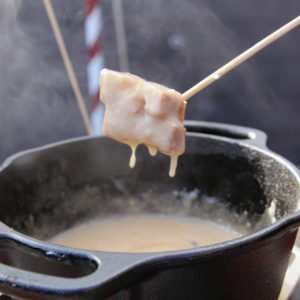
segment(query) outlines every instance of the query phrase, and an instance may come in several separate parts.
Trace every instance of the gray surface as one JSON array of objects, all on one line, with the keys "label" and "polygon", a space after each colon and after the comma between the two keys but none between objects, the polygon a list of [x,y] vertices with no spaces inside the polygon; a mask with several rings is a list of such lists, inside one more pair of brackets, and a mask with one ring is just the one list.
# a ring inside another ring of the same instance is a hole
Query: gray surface
[{"label": "gray surface", "polygon": [[[165,84],[182,92],[244,50],[299,14],[300,3],[296,0],[241,1],[235,0],[222,1],[210,0],[172,0],[168,1],[156,0],[124,0],[124,17],[130,64],[130,71],[147,79]],[[10,154],[17,151],[76,136],[84,135],[85,131],[63,64],[41,1],[27,0],[0,0],[0,83],[0,161]],[[300,103],[299,75],[300,71],[300,30],[296,29],[258,54],[189,101],[186,118],[236,124],[258,128],[268,133],[270,148],[292,160],[295,164],[300,164],[300,144],[297,131],[300,125],[299,111]],[[85,98],[87,99],[86,68],[87,58],[84,43],[84,1],[52,0]],[[119,69],[111,5],[111,0],[102,0],[103,16],[103,44],[107,68]],[[177,48],[167,42],[174,35],[180,38]]]}]

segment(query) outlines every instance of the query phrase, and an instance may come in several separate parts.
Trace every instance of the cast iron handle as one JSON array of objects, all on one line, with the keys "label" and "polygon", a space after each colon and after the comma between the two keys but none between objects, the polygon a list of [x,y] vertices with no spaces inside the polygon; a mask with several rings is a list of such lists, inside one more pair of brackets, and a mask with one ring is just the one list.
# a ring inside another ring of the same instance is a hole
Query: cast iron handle
[{"label": "cast iron handle", "polygon": [[185,121],[184,124],[186,129],[188,133],[205,134],[231,139],[238,140],[242,143],[244,143],[259,147],[259,148],[266,149],[267,135],[263,132],[259,130],[251,128],[239,126],[210,122],[194,121]]},{"label": "cast iron handle", "polygon": [[[1,224],[0,245],[0,291],[8,295],[28,299],[73,299],[102,299],[121,289],[126,281],[126,276],[128,272],[137,267],[149,259],[149,254],[128,254],[90,251],[62,247],[30,238],[15,231],[5,225]],[[10,252],[11,256],[12,261],[10,261]]]}]

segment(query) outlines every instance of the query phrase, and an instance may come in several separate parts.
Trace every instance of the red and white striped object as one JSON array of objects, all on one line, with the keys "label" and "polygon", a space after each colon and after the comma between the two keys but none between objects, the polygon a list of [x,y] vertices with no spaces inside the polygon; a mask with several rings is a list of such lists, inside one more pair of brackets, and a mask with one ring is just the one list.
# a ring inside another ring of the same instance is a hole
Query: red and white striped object
[{"label": "red and white striped object", "polygon": [[85,37],[86,45],[88,49],[88,63],[87,67],[88,87],[88,92],[92,103],[91,120],[92,129],[94,134],[102,135],[102,125],[104,116],[104,112],[105,108],[103,103],[99,101],[99,76],[100,72],[104,67],[104,56],[101,42],[102,22],[101,8],[99,0],[86,0],[86,8],[85,31]]}]

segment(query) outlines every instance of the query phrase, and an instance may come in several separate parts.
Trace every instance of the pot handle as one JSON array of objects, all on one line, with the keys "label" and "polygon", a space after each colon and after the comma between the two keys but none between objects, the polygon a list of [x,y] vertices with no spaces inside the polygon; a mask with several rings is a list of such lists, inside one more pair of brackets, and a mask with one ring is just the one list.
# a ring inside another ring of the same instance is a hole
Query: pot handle
[{"label": "pot handle", "polygon": [[110,295],[122,288],[121,283],[124,284],[124,275],[126,278],[126,273],[134,268],[142,262],[146,257],[142,255],[131,255],[119,253],[110,253],[82,250],[59,246],[34,239],[21,234],[1,224],[0,243],[0,291],[5,294],[14,297],[18,297],[26,299],[57,299],[61,300],[72,299],[101,299]]},{"label": "pot handle", "polygon": [[231,125],[219,123],[198,121],[189,120],[184,122],[184,125],[188,133],[205,134],[227,138],[240,141],[242,143],[250,144],[251,145],[256,146],[263,149],[267,149],[266,143],[267,141],[267,135],[262,131],[256,129],[235,125]]}]

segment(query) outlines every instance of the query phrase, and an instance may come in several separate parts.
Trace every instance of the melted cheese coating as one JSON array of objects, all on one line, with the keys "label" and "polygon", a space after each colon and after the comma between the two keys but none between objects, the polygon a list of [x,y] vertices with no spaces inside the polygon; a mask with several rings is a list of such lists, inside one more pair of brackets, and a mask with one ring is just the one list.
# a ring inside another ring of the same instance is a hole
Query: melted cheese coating
[{"label": "melted cheese coating", "polygon": [[155,83],[146,81],[139,77],[128,73],[121,73],[105,69],[101,71],[100,80],[100,98],[106,107],[102,131],[104,135],[118,141],[129,145],[133,151],[130,160],[130,167],[135,167],[135,150],[139,144],[146,144],[148,148],[150,155],[155,156],[158,150],[159,151],[170,156],[170,168],[169,175],[173,177],[175,175],[178,157],[185,152],[185,129],[183,125],[185,107],[186,103],[183,99],[181,94],[174,90]]}]

